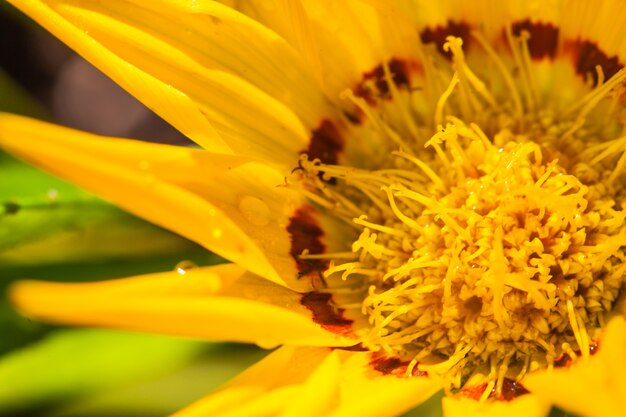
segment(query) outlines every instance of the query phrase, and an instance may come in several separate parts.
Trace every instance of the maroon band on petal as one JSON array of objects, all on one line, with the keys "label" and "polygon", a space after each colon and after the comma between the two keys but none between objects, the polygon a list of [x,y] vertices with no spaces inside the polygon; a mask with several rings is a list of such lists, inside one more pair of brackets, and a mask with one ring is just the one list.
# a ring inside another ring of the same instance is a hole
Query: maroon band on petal
[{"label": "maroon band on petal", "polygon": [[558,48],[559,32],[559,28],[550,23],[536,22],[532,22],[528,19],[515,22],[511,25],[513,35],[520,36],[523,31],[527,31],[530,37],[527,44],[531,58],[535,60],[540,60],[546,58],[554,58]]}]

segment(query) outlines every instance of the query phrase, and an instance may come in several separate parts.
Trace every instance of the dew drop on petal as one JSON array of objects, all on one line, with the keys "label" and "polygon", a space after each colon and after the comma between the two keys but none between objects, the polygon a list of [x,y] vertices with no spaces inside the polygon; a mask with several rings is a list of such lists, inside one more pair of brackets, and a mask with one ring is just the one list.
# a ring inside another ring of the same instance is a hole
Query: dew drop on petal
[{"label": "dew drop on petal", "polygon": [[189,260],[183,260],[176,264],[175,269],[176,272],[180,275],[186,275],[188,271],[192,269],[197,267],[197,265],[193,262]]},{"label": "dew drop on petal", "polygon": [[212,230],[212,234],[213,238],[218,239],[222,237],[223,235],[223,231],[220,229],[217,228]]},{"label": "dew drop on petal", "polygon": [[258,198],[250,196],[244,196],[239,203],[239,209],[246,220],[256,226],[266,226],[270,222],[271,212],[267,204]]},{"label": "dew drop on petal", "polygon": [[57,201],[58,197],[58,190],[54,189],[49,189],[47,193],[47,197],[51,203]]}]

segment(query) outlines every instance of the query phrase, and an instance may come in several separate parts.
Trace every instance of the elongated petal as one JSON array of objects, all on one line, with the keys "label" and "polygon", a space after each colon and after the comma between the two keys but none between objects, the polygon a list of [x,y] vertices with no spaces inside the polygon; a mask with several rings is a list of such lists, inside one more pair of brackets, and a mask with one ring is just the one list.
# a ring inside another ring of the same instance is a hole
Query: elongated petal
[{"label": "elongated petal", "polygon": [[379,47],[382,38],[377,31],[376,16],[369,7],[362,2],[346,1],[339,2],[323,0],[321,1],[246,0],[236,1],[235,7],[274,30],[286,39],[302,54],[303,58],[316,73],[317,77],[324,86],[331,100],[338,100],[341,90],[356,83],[363,73],[379,63],[382,58]]},{"label": "elongated petal", "polygon": [[13,286],[9,297],[22,312],[35,318],[61,323],[122,328],[212,340],[220,340],[257,343],[267,346],[280,344],[313,345],[329,346],[354,344],[354,341],[343,339],[313,323],[309,313],[299,302],[301,295],[257,277],[246,275],[245,269],[233,264],[153,274],[134,278],[81,284],[54,283],[30,281],[21,282]]},{"label": "elongated petal", "polygon": [[38,1],[23,1],[14,4],[31,17],[39,22],[45,23],[46,28],[77,51],[80,55],[89,56],[92,62],[124,88],[136,97],[141,97],[143,102],[184,134],[198,143],[226,152],[231,151],[225,143],[219,141],[219,137],[201,112],[197,104],[192,101],[186,94],[137,68],[129,64],[114,54],[104,48],[81,30],[70,24],[46,5]]},{"label": "elongated petal", "polygon": [[[0,188],[0,268],[21,265],[29,266],[76,262],[98,262],[108,259],[130,259],[160,256],[191,256],[191,252],[199,253],[201,248],[171,233],[164,231],[96,198],[80,189],[0,152],[0,177],[2,181]],[[133,241],[132,248],[125,244],[128,240]],[[7,278],[5,274],[0,273],[0,279]]]},{"label": "elongated petal", "polygon": [[93,191],[137,215],[199,243],[220,255],[278,283],[306,290],[305,283],[296,280],[296,265],[290,254],[291,238],[286,229],[292,212],[299,206],[300,196],[283,186],[284,178],[278,171],[259,163],[253,163],[248,158],[214,154],[195,149],[100,137],[17,116],[0,114],[0,146],[42,167]]},{"label": "elongated petal", "polygon": [[[176,417],[215,416],[251,416],[262,415],[293,416],[344,416],[377,417],[396,416],[427,399],[440,388],[439,382],[422,377],[406,378],[382,375],[374,371],[370,363],[370,354],[365,352],[343,352],[338,350],[284,347],[270,355],[220,390],[177,414]],[[287,399],[279,406],[272,400],[290,389],[291,398]],[[250,404],[267,407],[254,409]]]},{"label": "elongated petal", "polygon": [[626,398],[626,357],[624,353],[626,349],[626,320],[621,316],[613,319],[608,325],[603,336],[600,340],[598,352],[586,361],[576,362],[568,368],[532,374],[523,383],[544,400],[549,401],[566,410],[583,417],[602,417],[623,415],[623,409]]},{"label": "elongated petal", "polygon": [[315,417],[328,414],[340,402],[340,388],[341,364],[339,356],[336,352],[330,352],[321,363],[308,377],[306,381],[302,384],[297,397],[292,399],[281,413],[279,417]]},{"label": "elongated petal", "polygon": [[[301,122],[299,116],[307,121],[309,129],[316,127],[322,114],[328,112],[312,77],[285,41],[270,31],[242,15],[213,1],[197,1],[192,4],[170,1],[148,2],[123,1],[109,2],[65,0],[35,1],[14,0],[14,4],[45,27],[184,133],[208,149],[257,156],[281,164],[292,164],[299,152],[307,148],[309,132]],[[171,96],[177,97],[176,107],[170,105]],[[298,117],[290,109],[297,109]]]},{"label": "elongated petal", "polygon": [[[539,3],[515,0],[496,2],[470,2],[455,0],[434,3],[427,0],[417,0],[410,2],[393,2],[400,9],[402,15],[411,16],[422,41],[426,44],[435,43],[440,50],[449,35],[463,37],[463,49],[468,63],[484,81],[488,80],[492,91],[502,90],[517,95],[511,87],[512,83],[503,79],[494,65],[501,65],[509,71],[518,66],[511,47],[508,31],[515,37],[525,34],[529,58],[529,78],[534,85],[536,97],[530,98],[522,92],[522,105],[531,111],[534,106],[548,103],[557,108],[568,109],[589,90],[589,79],[597,79],[596,66],[601,66],[607,80],[626,64],[626,43],[621,33],[623,28],[614,23],[626,18],[626,11],[620,1],[607,1],[599,8],[593,1],[568,1],[552,0]],[[499,64],[487,52],[479,36],[498,54]],[[517,77],[513,77],[518,90],[523,92],[523,85]]]},{"label": "elongated petal", "polygon": [[302,383],[307,379],[312,369],[330,355],[330,350],[321,348],[304,348],[282,347],[242,373],[223,388],[171,417],[236,416],[266,416],[278,415],[285,407],[290,399],[283,394],[296,395],[302,392]]},{"label": "elongated petal", "polygon": [[[313,47],[315,45],[295,44],[291,45],[259,21],[254,20],[228,9],[213,1],[201,0],[194,3],[167,0],[158,2],[146,2],[139,0],[130,0],[133,4],[144,8],[139,21],[133,16],[132,24],[148,33],[158,33],[159,37],[167,39],[168,44],[174,47],[207,68],[223,69],[249,82],[286,105],[309,127],[314,127],[331,109],[325,101],[317,79],[313,77],[314,69],[309,62],[301,57],[302,48]],[[172,15],[180,18],[180,25],[194,29],[192,33],[183,33],[170,28]],[[117,14],[121,22],[131,14],[127,5],[125,10]],[[154,25],[159,17],[168,19],[169,25]],[[214,25],[206,25],[207,18],[213,21]]]},{"label": "elongated petal", "polygon": [[442,401],[443,405],[443,413],[444,417],[498,417],[502,416],[513,417],[544,417],[548,415],[552,404],[544,402],[538,397],[532,394],[525,394],[511,401],[498,401],[481,403],[475,400],[466,398],[460,398],[444,397]]},{"label": "elongated petal", "polygon": [[371,354],[366,352],[343,352],[340,388],[341,392],[340,400],[336,408],[327,415],[334,417],[349,417],[353,416],[370,417],[387,417],[398,416],[425,401],[441,389],[441,382],[435,378],[425,377],[417,377],[405,378],[392,375],[384,375],[374,370],[371,364]]},{"label": "elongated petal", "polygon": [[[562,29],[564,37],[574,40],[578,39],[597,44],[598,48],[609,58],[616,56],[622,65],[626,64],[626,39],[623,34],[623,25],[618,24],[626,19],[626,9],[620,0],[611,0],[603,2],[602,7],[598,7],[594,1],[566,1],[563,10]],[[598,57],[588,57],[593,60]]]}]

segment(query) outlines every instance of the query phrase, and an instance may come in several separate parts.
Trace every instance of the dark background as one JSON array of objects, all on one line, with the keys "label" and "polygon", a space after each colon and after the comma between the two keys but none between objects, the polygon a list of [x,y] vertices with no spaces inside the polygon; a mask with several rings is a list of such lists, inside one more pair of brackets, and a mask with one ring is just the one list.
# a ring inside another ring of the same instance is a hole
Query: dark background
[{"label": "dark background", "polygon": [[[55,38],[7,4],[3,0],[0,4],[0,70],[13,80],[29,95],[33,98],[41,110],[39,116],[60,124],[104,135],[127,137],[152,141],[178,144],[187,143],[187,139],[123,90],[113,82]],[[20,109],[4,109],[24,113]]]}]

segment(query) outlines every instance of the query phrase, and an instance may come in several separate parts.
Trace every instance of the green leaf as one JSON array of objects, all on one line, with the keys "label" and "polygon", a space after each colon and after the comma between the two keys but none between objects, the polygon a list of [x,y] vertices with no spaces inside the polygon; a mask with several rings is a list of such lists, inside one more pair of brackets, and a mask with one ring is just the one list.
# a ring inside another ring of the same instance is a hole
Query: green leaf
[{"label": "green leaf", "polygon": [[199,357],[206,347],[203,343],[156,336],[99,330],[65,330],[56,332],[40,342],[7,355],[0,360],[0,415],[8,415],[19,412],[24,412],[50,406],[115,388],[123,387],[171,372]]},{"label": "green leaf", "polygon": [[68,404],[41,415],[41,417],[111,417],[115,416],[126,417],[160,417],[168,415],[202,398],[264,356],[268,353],[253,346],[228,344],[211,344],[207,353],[189,365],[160,378],[156,378],[144,383],[105,392]]},{"label": "green leaf", "polygon": [[69,184],[5,155],[0,155],[0,211],[0,266],[48,264],[59,262],[99,261],[105,259],[127,259],[141,257],[158,257],[165,254],[182,253],[200,250],[195,244],[137,218]]},{"label": "green leaf", "polygon": [[440,391],[423,403],[409,412],[403,415],[402,417],[442,417],[442,399],[444,395],[443,391]]}]

